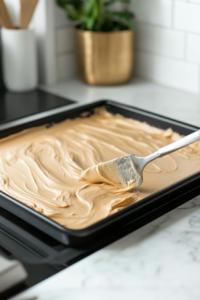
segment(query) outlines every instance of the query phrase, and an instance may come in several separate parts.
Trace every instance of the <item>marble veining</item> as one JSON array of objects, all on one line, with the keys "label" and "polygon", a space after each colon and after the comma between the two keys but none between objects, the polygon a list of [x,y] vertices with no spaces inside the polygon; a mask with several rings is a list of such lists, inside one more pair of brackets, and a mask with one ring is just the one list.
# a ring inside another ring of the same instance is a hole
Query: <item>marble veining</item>
[{"label": "marble veining", "polygon": [[97,299],[111,300],[124,298],[130,300],[137,297],[139,299],[165,299],[187,299],[195,300],[200,298],[200,288],[199,284],[200,268],[200,195],[187,203],[170,212],[145,226],[99,251],[72,266],[13,299],[20,300],[31,299],[35,297],[39,300],[64,299]]}]

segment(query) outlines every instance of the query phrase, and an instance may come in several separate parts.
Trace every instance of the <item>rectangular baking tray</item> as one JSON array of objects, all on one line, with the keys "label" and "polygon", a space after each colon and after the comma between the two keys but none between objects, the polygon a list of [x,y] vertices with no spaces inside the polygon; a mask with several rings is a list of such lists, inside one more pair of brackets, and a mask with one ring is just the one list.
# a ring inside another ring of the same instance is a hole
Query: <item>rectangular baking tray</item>
[{"label": "rectangular baking tray", "polygon": [[[144,225],[148,222],[160,216],[200,194],[200,171],[169,186],[118,212],[84,229],[78,230],[69,229],[57,223],[2,192],[0,192],[0,206],[57,240],[66,245],[77,246],[83,246],[95,242],[95,240],[104,238],[106,235],[114,233],[122,227],[131,224],[132,231]],[[31,127],[60,122],[66,119],[72,119],[81,116],[82,113],[87,112],[93,113],[94,109],[101,106],[105,106],[108,111],[113,114],[120,114],[126,117],[144,122],[144,121],[153,126],[164,129],[170,128],[182,135],[186,135],[197,130],[197,127],[184,123],[137,108],[128,106],[109,100],[102,100],[85,105],[76,105],[61,112],[51,112],[45,117],[34,117],[32,121],[22,120],[15,126],[8,126],[0,130],[0,138],[2,138]]]}]

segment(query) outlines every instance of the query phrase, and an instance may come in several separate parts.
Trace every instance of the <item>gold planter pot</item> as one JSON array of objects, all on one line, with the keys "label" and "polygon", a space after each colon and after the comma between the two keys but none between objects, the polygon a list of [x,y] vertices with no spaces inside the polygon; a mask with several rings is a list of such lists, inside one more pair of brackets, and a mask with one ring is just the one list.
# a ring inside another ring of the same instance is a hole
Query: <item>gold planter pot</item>
[{"label": "gold planter pot", "polygon": [[130,30],[126,30],[117,32],[110,32],[106,33],[102,32],[95,32],[87,31],[76,29],[76,44],[77,54],[78,70],[80,78],[85,82],[94,85],[117,85],[122,84],[129,81],[132,75],[133,70],[134,50],[134,32]]}]

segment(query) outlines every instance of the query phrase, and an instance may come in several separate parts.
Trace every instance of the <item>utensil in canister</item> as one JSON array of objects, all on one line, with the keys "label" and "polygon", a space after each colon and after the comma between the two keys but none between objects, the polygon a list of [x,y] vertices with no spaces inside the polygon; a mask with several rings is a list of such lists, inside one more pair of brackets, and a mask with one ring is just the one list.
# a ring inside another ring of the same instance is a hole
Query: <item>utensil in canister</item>
[{"label": "utensil in canister", "polygon": [[20,20],[20,28],[23,29],[27,29],[30,23],[32,18],[38,2],[38,0],[20,0],[21,7]]},{"label": "utensil in canister", "polygon": [[3,27],[1,31],[2,43],[2,58],[3,76],[3,80],[6,87],[9,91],[14,92],[27,92],[36,89],[38,82],[38,74],[37,53],[36,40],[35,36],[34,31],[30,29],[24,30],[9,30]]},{"label": "utensil in canister", "polygon": [[102,179],[100,182],[104,182],[102,178],[105,178],[105,182],[109,182],[115,186],[119,187],[121,189],[125,190],[129,190],[134,188],[142,184],[143,180],[143,171],[146,165],[152,161],[156,159],[169,154],[194,142],[200,140],[200,130],[199,130],[183,138],[160,149],[154,153],[146,157],[138,157],[132,154],[127,155],[92,167],[83,172],[82,177],[83,178],[92,182],[96,182],[97,184],[98,177],[95,178],[97,167]]},{"label": "utensil in canister", "polygon": [[5,3],[4,0],[0,0],[0,24],[1,24],[3,28],[4,27],[8,29],[13,29],[15,28],[12,21],[9,13]]}]

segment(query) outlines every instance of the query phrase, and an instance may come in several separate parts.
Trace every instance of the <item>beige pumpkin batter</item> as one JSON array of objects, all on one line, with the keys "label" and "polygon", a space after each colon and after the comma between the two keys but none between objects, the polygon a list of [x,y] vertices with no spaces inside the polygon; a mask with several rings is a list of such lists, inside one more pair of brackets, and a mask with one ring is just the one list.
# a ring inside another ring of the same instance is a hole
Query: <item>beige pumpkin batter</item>
[{"label": "beige pumpkin batter", "polygon": [[82,171],[97,164],[131,153],[140,156],[146,156],[182,137],[169,129],[165,131],[149,126],[148,124],[125,118],[119,115],[115,116],[100,108],[95,114],[88,118],[78,118],[74,120],[67,120],[48,128],[44,126],[33,128],[11,136],[0,141],[0,190],[13,197],[37,211],[51,218],[55,221],[69,228],[76,229],[84,228],[161,189],[195,172],[200,170],[200,143],[198,142],[165,157],[158,159],[146,167],[144,173],[144,182],[140,187],[132,191],[124,192],[108,184],[93,184],[80,179]]}]

